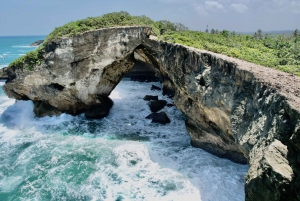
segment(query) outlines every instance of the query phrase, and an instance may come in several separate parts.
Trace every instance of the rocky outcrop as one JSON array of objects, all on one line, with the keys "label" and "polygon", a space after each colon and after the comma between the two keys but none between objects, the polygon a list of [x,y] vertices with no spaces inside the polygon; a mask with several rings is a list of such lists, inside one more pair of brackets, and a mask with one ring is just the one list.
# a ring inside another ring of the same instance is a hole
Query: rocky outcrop
[{"label": "rocky outcrop", "polygon": [[157,112],[162,109],[167,105],[167,101],[163,100],[151,100],[153,101],[149,101],[148,104],[151,111],[152,112]]},{"label": "rocky outcrop", "polygon": [[4,67],[0,69],[0,79],[5,80],[9,77],[8,76],[7,67]]},{"label": "rocky outcrop", "polygon": [[36,41],[29,46],[37,46],[43,43],[45,41],[43,40],[40,40]]},{"label": "rocky outcrop", "polygon": [[166,124],[171,122],[166,113],[165,112],[162,112],[158,113],[152,113],[146,117],[144,118],[149,119],[153,120],[150,122],[152,123],[157,123],[165,125]]},{"label": "rocky outcrop", "polygon": [[18,99],[33,100],[41,112],[41,102],[48,107],[49,105],[56,111],[78,114],[83,112],[87,115],[97,107],[99,114],[103,110],[107,110],[111,105],[111,101],[104,101],[121,79],[133,66],[136,61],[144,62],[152,65],[163,86],[163,93],[174,97],[174,104],[186,115],[186,127],[191,137],[192,145],[204,149],[221,157],[228,158],[236,162],[244,163],[248,162],[250,169],[246,176],[245,192],[247,200],[300,200],[300,160],[299,156],[300,148],[300,79],[288,74],[221,55],[175,44],[166,43],[149,38],[150,29],[146,27],[119,27],[88,32],[69,38],[65,38],[46,44],[46,51],[43,62],[39,65],[33,67],[33,72],[20,67],[9,68],[7,84],[3,87],[8,96]]}]

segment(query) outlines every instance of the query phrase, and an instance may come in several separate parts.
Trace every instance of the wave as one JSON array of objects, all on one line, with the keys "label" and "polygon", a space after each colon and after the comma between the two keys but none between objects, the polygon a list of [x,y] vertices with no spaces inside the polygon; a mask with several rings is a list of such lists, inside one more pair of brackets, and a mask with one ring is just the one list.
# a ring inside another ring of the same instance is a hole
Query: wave
[{"label": "wave", "polygon": [[10,47],[15,48],[33,48],[33,49],[37,47],[34,46],[26,45],[14,45]]},{"label": "wave", "polygon": [[[33,113],[33,103],[29,101],[16,101],[6,96],[0,86],[0,153],[6,153],[6,157],[0,156],[0,189],[6,193],[3,200],[21,200],[42,200],[46,197],[55,200],[143,200],[147,201],[182,200],[186,198],[190,200],[215,201],[233,201],[244,200],[244,176],[248,170],[247,166],[232,163],[228,160],[219,158],[201,150],[190,146],[190,138],[185,128],[183,114],[174,107],[167,107],[163,109],[169,116],[171,123],[163,126],[152,124],[145,117],[151,112],[143,98],[145,94],[156,95],[172,104],[171,99],[161,95],[161,91],[151,91],[151,85],[156,83],[145,83],[122,81],[114,90],[111,96],[115,104],[107,117],[100,120],[86,120],[84,115],[74,116],[64,114],[60,116],[36,118]],[[12,163],[14,170],[9,170]]]}]

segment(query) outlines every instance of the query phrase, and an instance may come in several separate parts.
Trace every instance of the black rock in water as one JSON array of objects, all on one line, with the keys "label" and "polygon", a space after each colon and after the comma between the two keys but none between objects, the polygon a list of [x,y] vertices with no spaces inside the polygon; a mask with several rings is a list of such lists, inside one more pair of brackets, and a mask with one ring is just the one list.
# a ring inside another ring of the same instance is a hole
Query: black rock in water
[{"label": "black rock in water", "polygon": [[171,122],[169,118],[168,117],[165,112],[161,112],[159,113],[153,113],[147,116],[146,119],[152,119],[152,122],[150,123],[159,123],[164,125]]},{"label": "black rock in water", "polygon": [[89,109],[85,111],[85,117],[91,119],[99,119],[107,116],[109,113],[110,108],[113,106],[113,101],[108,97],[99,97],[100,103],[92,106]]},{"label": "black rock in water", "polygon": [[157,112],[165,107],[167,103],[167,101],[163,100],[153,100],[155,101],[150,101],[148,104],[150,108],[151,112]]},{"label": "black rock in water", "polygon": [[161,88],[154,85],[152,85],[151,88],[151,90],[161,90]]},{"label": "black rock in water", "polygon": [[158,100],[158,96],[147,95],[142,99],[148,101],[154,100]]}]

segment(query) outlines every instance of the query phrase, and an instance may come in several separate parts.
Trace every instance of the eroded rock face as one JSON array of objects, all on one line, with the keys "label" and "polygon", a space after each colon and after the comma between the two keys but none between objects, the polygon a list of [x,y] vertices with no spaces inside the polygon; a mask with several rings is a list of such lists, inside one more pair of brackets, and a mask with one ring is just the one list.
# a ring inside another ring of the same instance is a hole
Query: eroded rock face
[{"label": "eroded rock face", "polygon": [[163,86],[163,93],[174,96],[174,104],[186,115],[186,126],[191,138],[192,145],[237,162],[244,163],[248,162],[250,168],[246,178],[245,192],[247,200],[300,200],[300,161],[299,157],[300,147],[300,79],[281,72],[228,57],[179,45],[162,42],[148,38],[150,29],[146,27],[122,27],[109,29],[98,30],[73,37],[59,40],[47,45],[47,49],[43,63],[39,66],[35,66],[33,72],[17,67],[8,70],[9,79],[4,87],[5,92],[11,97],[18,99],[29,99],[49,105],[59,111],[74,114],[83,113],[89,114],[90,107],[100,109],[110,107],[104,103],[103,97],[107,97],[121,79],[132,67],[136,60],[148,63],[155,67]]},{"label": "eroded rock face", "polygon": [[[4,89],[8,96],[18,99],[29,99],[35,101],[43,102],[63,112],[75,115],[80,113],[85,112],[88,117],[97,117],[97,114],[91,115],[96,108],[108,108],[107,112],[111,106],[110,101],[104,101],[122,78],[134,65],[132,53],[135,48],[142,43],[148,36],[150,28],[142,27],[129,28],[129,27],[113,29],[104,29],[86,33],[70,38],[64,38],[47,44],[43,63],[39,66],[35,66],[33,71],[26,70],[21,67],[15,67],[10,69],[11,72],[8,81],[4,87]],[[98,116],[101,117],[107,115],[107,113]],[[53,112],[48,113],[53,115]]]}]

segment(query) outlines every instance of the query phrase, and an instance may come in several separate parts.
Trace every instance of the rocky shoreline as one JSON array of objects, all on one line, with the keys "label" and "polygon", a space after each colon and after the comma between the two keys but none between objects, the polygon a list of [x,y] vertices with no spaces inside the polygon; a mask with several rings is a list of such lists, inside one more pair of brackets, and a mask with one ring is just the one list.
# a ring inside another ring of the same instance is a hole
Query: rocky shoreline
[{"label": "rocky shoreline", "polygon": [[135,63],[142,62],[147,63],[152,66],[152,72],[162,83],[162,89],[163,93],[174,97],[174,105],[186,115],[186,127],[191,137],[192,145],[206,150],[219,156],[241,163],[249,163],[250,169],[246,176],[246,182],[245,186],[246,200],[300,200],[300,162],[298,157],[300,150],[300,78],[268,68],[214,53],[180,45],[158,41],[150,37],[151,29],[147,27],[115,27],[117,28],[102,29],[88,32],[69,38],[63,38],[46,44],[44,59],[40,65],[34,65],[32,71],[19,66],[9,68],[7,81],[3,88],[8,96],[12,98],[26,100],[31,99],[35,104],[35,108],[39,108],[40,116],[57,114],[64,112],[75,115],[82,113],[89,114],[94,111],[94,117],[102,117],[108,114],[111,102],[106,99],[119,82],[133,67]]},{"label": "rocky shoreline", "polygon": [[0,80],[7,80],[8,79],[8,75],[7,68],[9,67],[4,67],[0,69]]}]

